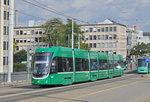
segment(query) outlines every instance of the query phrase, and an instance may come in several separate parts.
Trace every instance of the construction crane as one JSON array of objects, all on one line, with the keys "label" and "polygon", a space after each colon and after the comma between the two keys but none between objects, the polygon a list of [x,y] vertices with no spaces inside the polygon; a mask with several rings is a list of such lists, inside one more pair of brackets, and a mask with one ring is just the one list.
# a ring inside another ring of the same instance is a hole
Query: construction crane
[{"label": "construction crane", "polygon": [[138,28],[141,28],[143,26],[141,25],[127,25],[127,27],[133,27],[136,32],[137,27]]}]

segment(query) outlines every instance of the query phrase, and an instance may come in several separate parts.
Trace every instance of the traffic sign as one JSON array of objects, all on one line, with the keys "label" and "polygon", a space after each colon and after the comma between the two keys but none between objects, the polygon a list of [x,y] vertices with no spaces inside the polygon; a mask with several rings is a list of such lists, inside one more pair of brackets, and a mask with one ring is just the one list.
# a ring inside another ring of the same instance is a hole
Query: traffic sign
[{"label": "traffic sign", "polygon": [[146,63],[149,63],[150,61],[149,57],[148,59],[147,57],[145,60]]}]

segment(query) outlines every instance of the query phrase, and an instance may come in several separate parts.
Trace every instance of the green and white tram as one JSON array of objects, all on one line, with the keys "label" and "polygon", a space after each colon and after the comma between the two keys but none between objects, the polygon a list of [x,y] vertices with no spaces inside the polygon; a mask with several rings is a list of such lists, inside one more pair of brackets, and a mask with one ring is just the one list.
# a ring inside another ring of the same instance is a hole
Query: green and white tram
[{"label": "green and white tram", "polygon": [[148,63],[146,63],[146,58],[150,58],[148,57],[138,57],[137,62],[137,72],[140,73],[149,73],[150,71],[150,62]]},{"label": "green and white tram", "polygon": [[121,65],[121,63],[123,60],[122,56],[120,55],[109,54],[101,52],[89,51],[77,49],[72,50],[71,48],[63,47],[53,47],[51,48],[38,48],[36,51],[34,58],[32,84],[35,85],[67,85],[78,82],[90,81],[94,81],[100,79],[107,78],[111,78],[117,76],[122,76],[124,72],[123,68]]}]

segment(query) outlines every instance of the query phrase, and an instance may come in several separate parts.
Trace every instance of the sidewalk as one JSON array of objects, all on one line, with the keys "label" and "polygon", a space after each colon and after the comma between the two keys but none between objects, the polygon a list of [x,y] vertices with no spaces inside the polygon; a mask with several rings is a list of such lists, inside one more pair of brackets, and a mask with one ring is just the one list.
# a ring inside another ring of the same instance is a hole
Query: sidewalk
[{"label": "sidewalk", "polygon": [[20,80],[18,81],[14,81],[10,83],[6,82],[4,82],[0,83],[0,88],[8,87],[19,86],[27,85],[31,85],[31,81],[24,80]]}]

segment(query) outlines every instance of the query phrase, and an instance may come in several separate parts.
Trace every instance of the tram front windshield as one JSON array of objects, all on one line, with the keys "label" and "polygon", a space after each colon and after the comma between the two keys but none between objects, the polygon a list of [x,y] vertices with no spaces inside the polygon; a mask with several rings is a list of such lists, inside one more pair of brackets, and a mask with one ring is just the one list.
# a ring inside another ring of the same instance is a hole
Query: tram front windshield
[{"label": "tram front windshield", "polygon": [[49,65],[51,61],[52,57],[52,53],[36,53],[35,56],[34,60],[33,75],[34,77],[39,78],[47,76],[49,73],[49,69],[50,71],[49,67],[50,69]]},{"label": "tram front windshield", "polygon": [[146,67],[145,59],[138,59],[138,67]]}]

